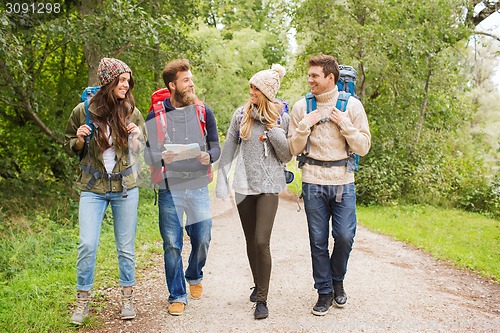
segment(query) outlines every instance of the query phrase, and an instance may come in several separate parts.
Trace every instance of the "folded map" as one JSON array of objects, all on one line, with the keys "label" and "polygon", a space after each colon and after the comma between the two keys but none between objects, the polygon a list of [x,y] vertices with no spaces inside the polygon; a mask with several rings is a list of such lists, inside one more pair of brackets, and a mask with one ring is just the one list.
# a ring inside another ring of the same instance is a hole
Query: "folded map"
[{"label": "folded map", "polygon": [[194,158],[200,156],[201,152],[199,145],[196,143],[192,143],[190,144],[164,144],[165,149],[169,151],[171,151],[175,154],[174,161],[176,161]]}]

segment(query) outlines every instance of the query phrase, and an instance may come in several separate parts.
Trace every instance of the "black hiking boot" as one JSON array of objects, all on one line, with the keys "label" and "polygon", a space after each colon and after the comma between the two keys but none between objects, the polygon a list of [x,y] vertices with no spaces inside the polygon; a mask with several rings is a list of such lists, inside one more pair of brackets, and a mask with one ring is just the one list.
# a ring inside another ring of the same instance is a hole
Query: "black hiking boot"
[{"label": "black hiking boot", "polygon": [[255,303],[256,301],[257,303],[257,288],[255,287],[250,288],[253,289],[253,290],[249,298],[251,302]]},{"label": "black hiking boot", "polygon": [[333,283],[334,293],[334,299],[336,306],[341,308],[344,307],[347,301],[347,296],[344,290],[343,283],[343,281],[335,281],[334,279]]},{"label": "black hiking boot", "polygon": [[330,294],[319,294],[318,296],[318,300],[315,306],[313,307],[312,312],[313,314],[318,316],[322,316],[328,313],[328,310],[332,307],[333,303],[333,293],[328,293]]},{"label": "black hiking boot", "polygon": [[264,319],[268,317],[269,313],[266,302],[258,301],[257,301],[254,314],[255,319]]}]

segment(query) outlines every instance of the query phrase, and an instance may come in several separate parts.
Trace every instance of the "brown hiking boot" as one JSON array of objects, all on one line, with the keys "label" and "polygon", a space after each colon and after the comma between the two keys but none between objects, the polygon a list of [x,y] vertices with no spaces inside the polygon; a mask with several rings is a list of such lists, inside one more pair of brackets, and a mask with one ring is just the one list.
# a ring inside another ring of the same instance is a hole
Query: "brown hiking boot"
[{"label": "brown hiking boot", "polygon": [[197,284],[189,285],[190,293],[192,298],[195,299],[200,299],[202,296],[203,288],[201,283],[199,284]]},{"label": "brown hiking boot", "polygon": [[168,307],[168,311],[171,315],[178,316],[183,314],[185,308],[185,304],[180,302],[172,302]]}]

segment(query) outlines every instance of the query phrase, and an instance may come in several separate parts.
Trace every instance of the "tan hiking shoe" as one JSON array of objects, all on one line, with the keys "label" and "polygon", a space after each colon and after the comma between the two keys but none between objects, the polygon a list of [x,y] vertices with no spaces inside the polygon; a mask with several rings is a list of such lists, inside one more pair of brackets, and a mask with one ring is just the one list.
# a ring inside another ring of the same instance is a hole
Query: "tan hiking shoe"
[{"label": "tan hiking shoe", "polygon": [[76,300],[77,298],[77,305],[71,318],[71,322],[74,324],[79,325],[83,325],[84,321],[88,316],[89,308],[90,295],[87,293],[77,293]]},{"label": "tan hiking shoe", "polygon": [[121,319],[125,320],[134,319],[136,316],[136,314],[133,303],[133,291],[129,290],[122,290],[121,293]]},{"label": "tan hiking shoe", "polygon": [[191,297],[194,299],[200,299],[202,296],[203,288],[201,283],[199,284],[194,284],[189,286]]},{"label": "tan hiking shoe", "polygon": [[168,307],[168,311],[171,315],[178,316],[183,314],[185,308],[185,304],[180,302],[173,302],[175,303],[171,303]]}]

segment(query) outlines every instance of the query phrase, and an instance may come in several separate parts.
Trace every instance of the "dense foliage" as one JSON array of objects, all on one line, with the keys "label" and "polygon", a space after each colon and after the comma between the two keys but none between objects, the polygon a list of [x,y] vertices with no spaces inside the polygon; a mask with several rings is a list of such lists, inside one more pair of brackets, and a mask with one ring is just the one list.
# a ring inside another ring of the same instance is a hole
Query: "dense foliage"
[{"label": "dense foliage", "polygon": [[[471,16],[473,5],[478,1],[426,0],[415,2],[371,0],[305,0],[300,2],[251,0],[174,0],[157,2],[114,0],[62,0],[59,13],[39,15],[7,12],[5,6],[0,7],[0,166],[0,181],[2,214],[18,213],[28,205],[11,195],[10,188],[26,189],[23,194],[39,202],[38,196],[51,192],[58,198],[65,195],[75,175],[76,161],[63,153],[61,146],[66,121],[83,88],[96,83],[96,70],[99,59],[104,56],[119,57],[131,66],[136,83],[135,95],[138,108],[146,115],[151,92],[162,85],[161,71],[165,62],[177,57],[188,57],[192,62],[199,95],[216,113],[221,134],[227,129],[232,112],[248,98],[248,80],[253,73],[276,63],[285,64],[288,70],[280,94],[293,104],[307,91],[305,60],[310,56],[319,53],[328,53],[358,70],[358,90],[368,114],[373,138],[372,150],[361,162],[361,169],[357,176],[361,203],[390,203],[399,201],[448,205],[497,214],[500,210],[500,180],[484,160],[485,156],[498,156],[495,144],[486,144],[478,122],[478,110],[485,113],[484,98],[477,98],[482,83],[474,79],[472,68],[477,65],[468,58],[468,39],[479,19]],[[289,43],[289,36],[295,37],[297,45]],[[493,12],[491,7],[480,15]]]},{"label": "dense foliage", "polygon": [[463,207],[494,212],[500,208],[498,180],[494,183],[487,178],[489,171],[484,165],[485,148],[477,136],[472,135],[470,125],[478,106],[473,104],[470,82],[470,68],[464,66],[465,41],[471,33],[469,22],[463,18],[463,10],[469,3],[450,0],[410,2],[392,1],[328,1],[306,0],[298,7],[294,22],[298,32],[299,44],[305,48],[299,57],[305,59],[311,55],[325,51],[337,57],[341,62],[353,65],[359,71],[358,92],[362,99],[368,114],[373,138],[372,151],[362,162],[358,178],[360,186],[360,201],[366,203],[383,203],[400,201],[446,205],[451,203]]}]

